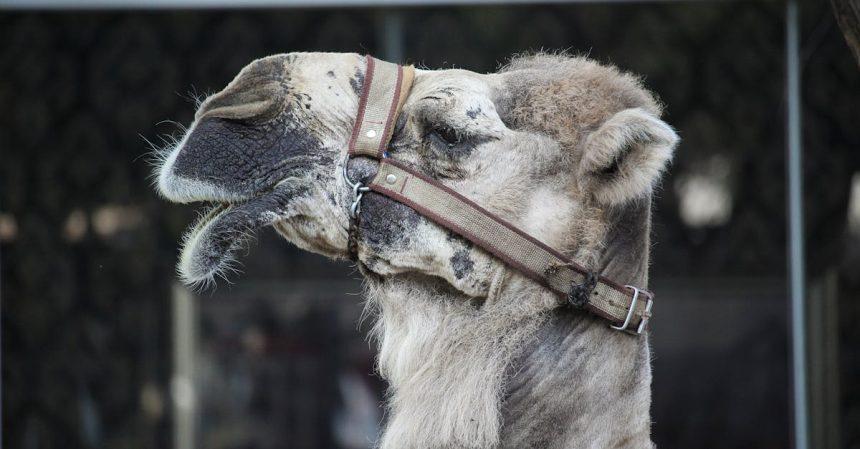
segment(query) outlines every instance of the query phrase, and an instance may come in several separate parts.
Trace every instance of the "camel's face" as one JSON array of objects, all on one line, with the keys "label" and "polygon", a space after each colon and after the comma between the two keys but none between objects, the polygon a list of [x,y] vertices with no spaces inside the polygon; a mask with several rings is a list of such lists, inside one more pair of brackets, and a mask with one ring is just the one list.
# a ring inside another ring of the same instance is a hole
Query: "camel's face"
[{"label": "camel's face", "polygon": [[[583,221],[599,226],[601,212],[647,191],[668,159],[675,137],[671,129],[657,119],[654,103],[612,105],[627,98],[620,94],[601,103],[613,86],[576,86],[576,101],[582,102],[582,112],[550,87],[538,84],[547,70],[515,70],[485,76],[462,70],[419,71],[395,128],[389,154],[438,179],[553,246],[575,251],[584,236],[570,233]],[[232,255],[248,232],[272,224],[282,235],[302,248],[336,258],[346,257],[352,192],[340,177],[364,76],[365,58],[352,54],[287,54],[261,59],[247,66],[228,87],[203,102],[188,133],[159,167],[158,189],[167,199],[178,202],[204,201],[216,204],[187,234],[179,268],[184,279],[191,283],[206,281],[230,266]],[[501,263],[395,201],[371,192],[362,201],[358,246],[359,257],[368,268],[382,275],[414,271],[442,278],[471,296],[485,296],[491,274]],[[365,181],[375,173],[376,162],[358,157],[350,163],[350,178]],[[555,130],[558,112],[540,109],[558,108],[570,130]],[[588,62],[583,72],[600,67]]]}]

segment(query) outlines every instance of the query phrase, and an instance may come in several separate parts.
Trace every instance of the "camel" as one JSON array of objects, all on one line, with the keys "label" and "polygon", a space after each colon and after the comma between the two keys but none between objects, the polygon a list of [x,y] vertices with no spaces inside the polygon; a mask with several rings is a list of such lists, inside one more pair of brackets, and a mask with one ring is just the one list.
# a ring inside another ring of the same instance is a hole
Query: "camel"
[{"label": "camel", "polygon": [[[372,158],[345,158],[365,81],[366,57],[356,54],[288,53],[252,61],[226,88],[201,103],[191,126],[175,146],[166,150],[156,170],[157,189],[164,198],[177,203],[202,202],[212,204],[185,236],[177,270],[185,283],[204,286],[235,267],[234,255],[252,231],[268,225],[297,247],[336,259],[353,257],[365,278],[365,295],[378,348],[377,372],[389,382],[386,426],[376,445],[381,448],[651,448],[650,390],[651,374],[647,333],[638,336],[612,330],[603,319],[566,305],[562,299],[486,251],[399,202],[373,191],[364,194],[353,230],[349,211],[355,197],[341,171],[356,181],[373,177],[380,163]],[[558,54],[534,54],[516,57],[495,73],[480,74],[465,70],[417,70],[387,145],[388,155],[455,190],[586,267],[625,283],[647,287],[651,198],[679,140],[674,130],[661,119],[662,107],[637,77],[588,59]]]}]

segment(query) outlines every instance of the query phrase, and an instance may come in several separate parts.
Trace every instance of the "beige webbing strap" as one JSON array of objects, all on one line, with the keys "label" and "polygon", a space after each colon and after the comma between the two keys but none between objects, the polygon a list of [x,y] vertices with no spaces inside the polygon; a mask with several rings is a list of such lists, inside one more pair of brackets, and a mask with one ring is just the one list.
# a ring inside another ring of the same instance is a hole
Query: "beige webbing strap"
[{"label": "beige webbing strap", "polygon": [[[369,185],[370,189],[407,205],[438,224],[457,233],[566,299],[573,284],[585,283],[587,270],[577,265],[568,258],[451,189],[391,159],[382,159],[378,172]],[[627,317],[636,290],[618,285],[600,276],[583,307],[609,320],[619,327],[626,323],[625,329],[635,332],[650,316],[651,294],[643,291],[638,295],[632,314]]]},{"label": "beige webbing strap", "polygon": [[410,90],[414,76],[414,66],[402,66],[377,59],[366,55],[367,65],[360,98],[358,113],[349,145],[349,155],[361,155],[379,158],[383,155],[386,145],[390,140],[396,118]]}]

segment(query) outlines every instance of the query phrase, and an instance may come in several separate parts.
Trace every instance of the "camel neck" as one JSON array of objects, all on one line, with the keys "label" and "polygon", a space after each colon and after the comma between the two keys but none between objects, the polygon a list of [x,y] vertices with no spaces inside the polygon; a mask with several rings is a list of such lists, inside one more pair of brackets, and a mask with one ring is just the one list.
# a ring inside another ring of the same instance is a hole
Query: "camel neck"
[{"label": "camel neck", "polygon": [[[650,438],[651,367],[647,334],[637,337],[611,330],[605,321],[582,311],[558,307],[541,325],[510,369],[503,407],[502,448],[538,447],[563,449],[586,447],[613,448],[654,448]],[[650,223],[650,198],[644,198],[614,212],[613,225],[608,231],[600,260],[600,272],[614,279],[623,279],[633,284],[647,285]]]},{"label": "camel neck", "polygon": [[503,406],[502,448],[538,447],[563,449],[585,447],[616,448],[653,448],[650,438],[650,394],[651,372],[647,336],[635,337],[608,329],[604,321],[580,312],[561,309],[541,326],[532,342],[512,368]]},{"label": "camel neck", "polygon": [[369,303],[378,306],[381,313],[373,331],[379,344],[379,372],[390,382],[389,417],[380,445],[381,449],[434,447],[515,448],[650,448],[650,363],[646,335],[636,337],[610,329],[605,321],[582,311],[557,306],[540,311],[554,302],[554,296],[521,277],[508,278],[500,292],[478,310],[457,295],[447,295],[429,286],[433,281],[408,276],[388,279],[369,288]]}]

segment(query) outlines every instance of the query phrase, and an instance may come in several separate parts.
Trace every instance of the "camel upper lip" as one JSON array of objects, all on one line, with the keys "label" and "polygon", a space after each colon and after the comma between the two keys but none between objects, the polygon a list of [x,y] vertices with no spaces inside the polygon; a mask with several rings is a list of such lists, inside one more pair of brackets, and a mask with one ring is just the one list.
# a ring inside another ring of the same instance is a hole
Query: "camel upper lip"
[{"label": "camel upper lip", "polygon": [[174,174],[170,169],[162,169],[158,177],[158,192],[166,199],[172,202],[185,204],[197,202],[228,203],[236,203],[248,201],[258,196],[263,195],[267,192],[256,192],[252,195],[234,193],[214,184],[202,180],[185,178]]}]

